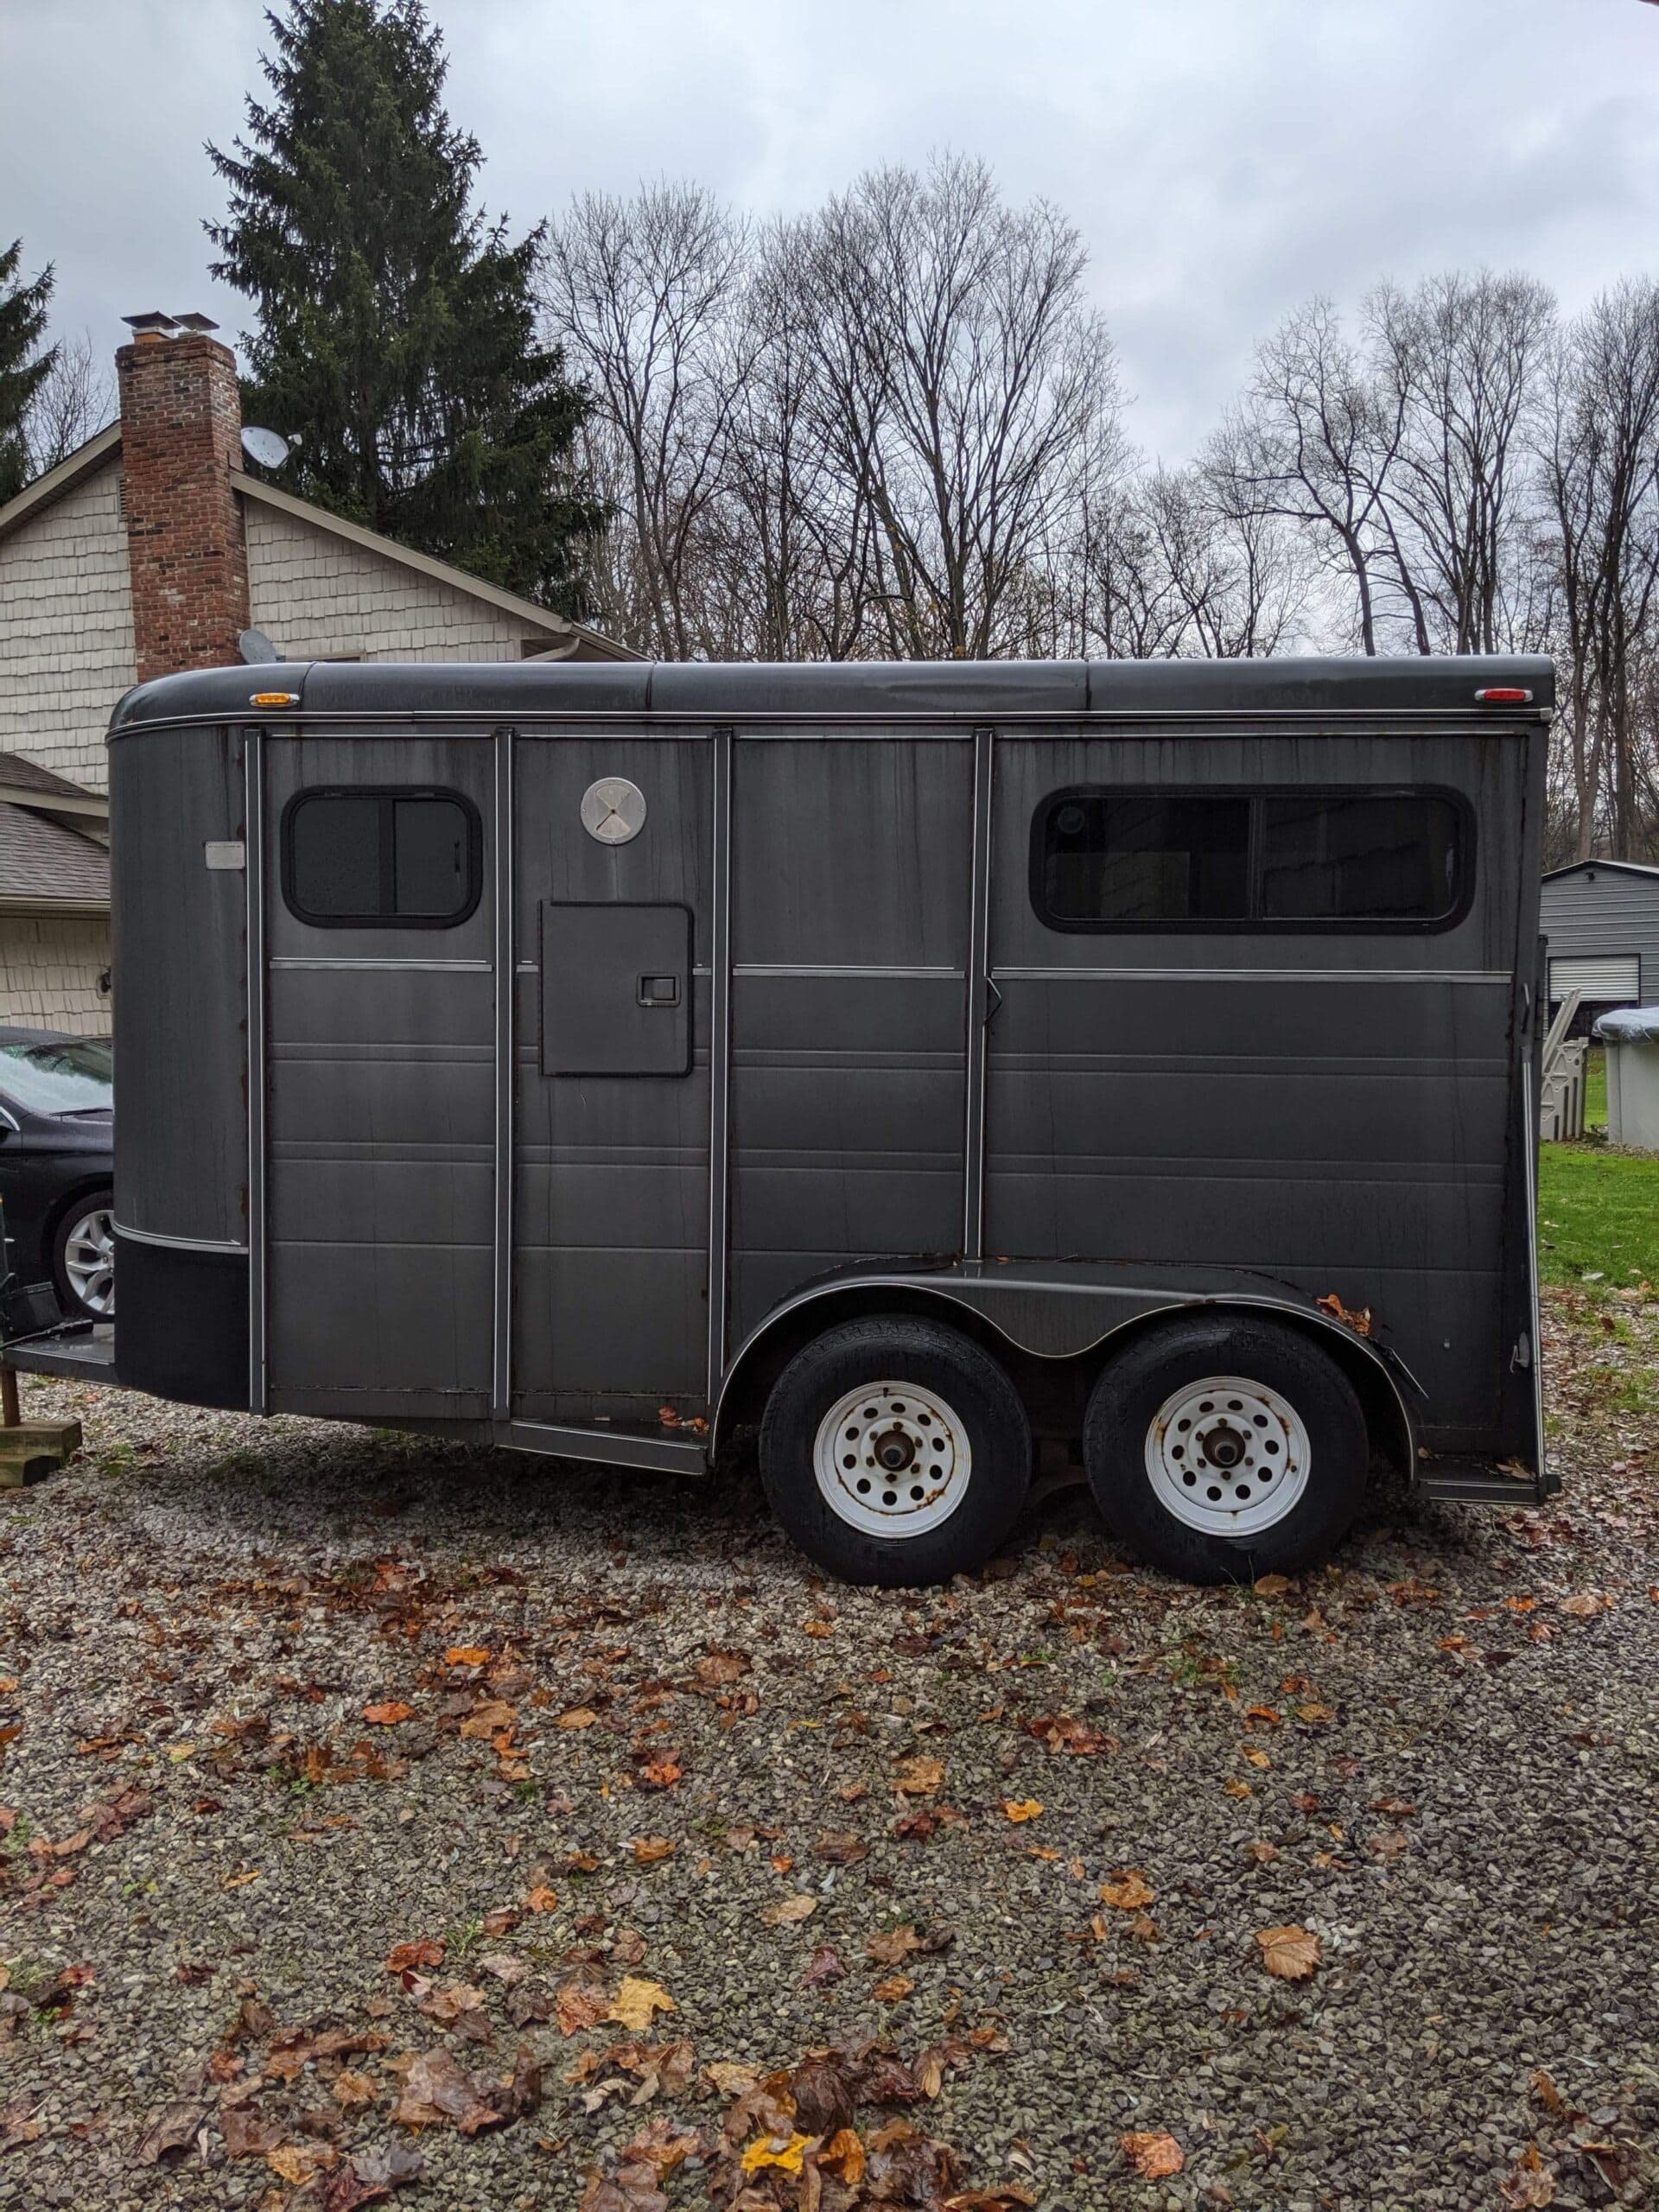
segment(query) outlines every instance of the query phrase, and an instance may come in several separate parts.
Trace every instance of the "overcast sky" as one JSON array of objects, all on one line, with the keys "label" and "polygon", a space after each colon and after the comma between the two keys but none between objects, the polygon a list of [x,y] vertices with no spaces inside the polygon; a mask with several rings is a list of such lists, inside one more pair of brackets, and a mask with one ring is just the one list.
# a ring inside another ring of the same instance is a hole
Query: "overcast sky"
[{"label": "overcast sky", "polygon": [[[451,57],[450,111],[482,143],[486,201],[526,226],[588,186],[626,191],[645,175],[694,175],[753,211],[800,210],[867,166],[950,145],[988,158],[1011,198],[1045,194],[1069,212],[1089,243],[1093,289],[1116,334],[1139,443],[1181,459],[1237,387],[1255,339],[1313,290],[1352,302],[1375,280],[1455,265],[1526,266],[1575,306],[1622,271],[1659,268],[1659,7],[1643,0],[435,0]],[[219,207],[203,143],[237,132],[265,27],[251,0],[0,0],[0,242],[22,234],[27,267],[56,264],[58,323],[113,350],[125,312],[202,309],[238,332],[245,303],[208,280],[201,219]]]}]

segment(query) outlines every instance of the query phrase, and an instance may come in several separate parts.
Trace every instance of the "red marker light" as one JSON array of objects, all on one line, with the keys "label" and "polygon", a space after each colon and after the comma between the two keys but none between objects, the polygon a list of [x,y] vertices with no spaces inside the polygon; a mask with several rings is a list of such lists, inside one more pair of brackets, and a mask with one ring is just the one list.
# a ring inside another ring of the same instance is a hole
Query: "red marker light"
[{"label": "red marker light", "polygon": [[1518,705],[1532,703],[1533,693],[1529,689],[1512,687],[1491,687],[1478,690],[1474,696],[1477,702],[1491,705]]}]

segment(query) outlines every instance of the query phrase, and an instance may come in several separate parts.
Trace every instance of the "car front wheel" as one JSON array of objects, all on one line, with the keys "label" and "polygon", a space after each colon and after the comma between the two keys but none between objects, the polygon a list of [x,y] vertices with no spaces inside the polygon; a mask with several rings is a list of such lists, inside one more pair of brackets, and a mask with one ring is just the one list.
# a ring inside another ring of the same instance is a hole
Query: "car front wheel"
[{"label": "car front wheel", "polygon": [[115,1247],[111,1191],[106,1189],[88,1193],[72,1202],[59,1225],[54,1243],[53,1271],[59,1303],[67,1314],[101,1321],[113,1319],[115,1309],[114,1269]]}]

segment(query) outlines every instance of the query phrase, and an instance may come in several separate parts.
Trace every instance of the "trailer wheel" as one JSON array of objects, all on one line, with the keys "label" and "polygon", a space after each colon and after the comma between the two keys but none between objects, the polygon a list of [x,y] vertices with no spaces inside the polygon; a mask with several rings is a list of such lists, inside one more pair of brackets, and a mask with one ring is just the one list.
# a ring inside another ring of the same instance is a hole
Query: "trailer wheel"
[{"label": "trailer wheel", "polygon": [[774,1384],[765,1410],[760,1446],[761,1478],[772,1508],[787,1534],[819,1566],[844,1580],[887,1586],[925,1586],[981,1567],[1003,1542],[1019,1515],[1031,1477],[1032,1440],[1025,1408],[1003,1370],[979,1346],[948,1326],[924,1319],[897,1315],[851,1321],[828,1330],[796,1355]]},{"label": "trailer wheel", "polygon": [[1172,1324],[1132,1344],[1098,1376],[1086,1410],[1084,1450],[1089,1481],[1103,1515],[1116,1535],[1147,1560],[1192,1582],[1246,1581],[1268,1572],[1294,1573],[1328,1558],[1351,1523],[1363,1496],[1369,1465],[1368,1433],[1358,1399],[1338,1366],[1299,1332],[1268,1319],[1211,1313]]}]

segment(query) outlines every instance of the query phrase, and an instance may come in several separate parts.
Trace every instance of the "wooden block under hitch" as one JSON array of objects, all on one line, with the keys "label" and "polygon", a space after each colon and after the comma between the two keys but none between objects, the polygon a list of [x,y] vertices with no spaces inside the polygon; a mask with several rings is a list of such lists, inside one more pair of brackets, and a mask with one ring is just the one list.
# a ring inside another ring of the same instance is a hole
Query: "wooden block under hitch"
[{"label": "wooden block under hitch", "polygon": [[79,1450],[83,1440],[80,1422],[72,1421],[27,1421],[0,1428],[0,1488],[19,1488],[61,1467]]}]

